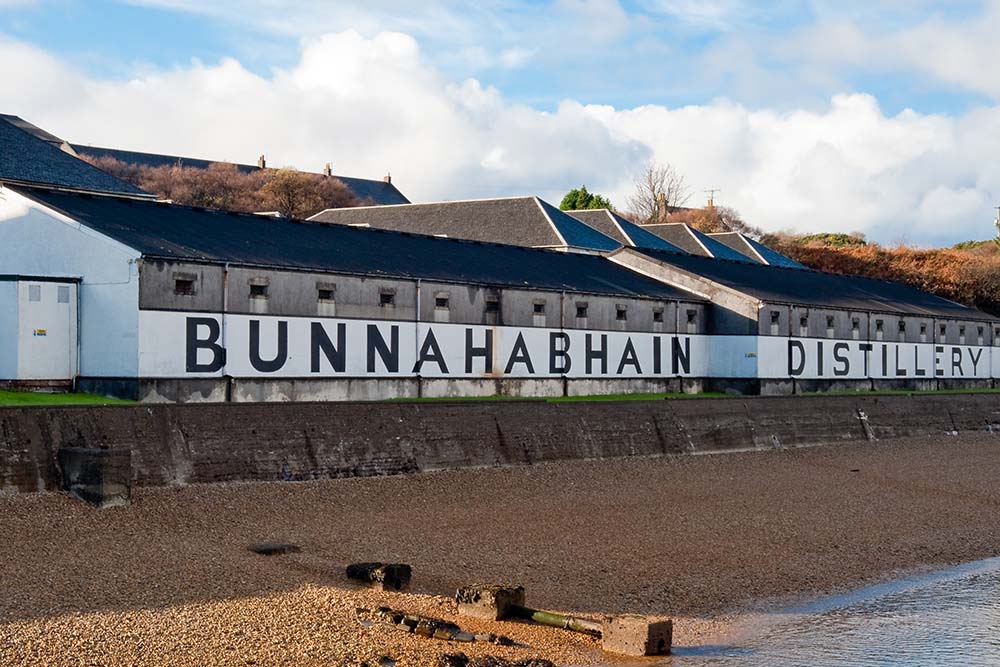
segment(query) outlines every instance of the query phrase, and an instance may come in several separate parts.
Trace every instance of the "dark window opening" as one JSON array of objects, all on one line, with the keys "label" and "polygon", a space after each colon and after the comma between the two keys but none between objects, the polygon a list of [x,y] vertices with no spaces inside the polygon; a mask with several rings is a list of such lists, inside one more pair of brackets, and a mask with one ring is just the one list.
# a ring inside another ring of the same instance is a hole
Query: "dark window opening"
[{"label": "dark window opening", "polygon": [[488,313],[495,313],[499,312],[499,301],[496,299],[487,299],[485,305],[485,311]]},{"label": "dark window opening", "polygon": [[249,293],[251,298],[268,298],[268,285],[264,284],[251,284]]},{"label": "dark window opening", "polygon": [[391,292],[381,292],[379,299],[379,307],[389,307],[395,305],[395,294]]},{"label": "dark window opening", "polygon": [[780,313],[777,311],[771,311],[770,315],[771,323],[774,324],[778,324],[780,320]]},{"label": "dark window opening", "polygon": [[616,310],[616,320],[621,321],[627,320],[627,308],[619,306]]},{"label": "dark window opening", "polygon": [[927,325],[925,324],[921,324],[920,327],[920,334],[922,335],[926,335],[927,331]]},{"label": "dark window opening", "polygon": [[449,297],[435,297],[435,307],[438,308],[445,309],[449,308]]},{"label": "dark window opening", "polygon": [[946,325],[941,325],[940,328],[940,337],[945,338],[947,334],[947,329]]},{"label": "dark window opening", "polygon": [[191,279],[175,279],[175,294],[180,295],[195,295],[195,281]]},{"label": "dark window opening", "polygon": [[860,322],[858,318],[854,318],[853,320],[852,318],[852,329],[856,331],[860,329]]},{"label": "dark window opening", "polygon": [[902,333],[906,331],[906,323],[902,321],[898,323],[898,329],[900,333]]},{"label": "dark window opening", "polygon": [[687,322],[690,324],[695,323],[697,316],[697,310],[687,310]]},{"label": "dark window opening", "polygon": [[883,324],[884,326],[883,320],[876,320],[876,331],[880,332],[883,331]]},{"label": "dark window opening", "polygon": [[653,322],[663,322],[663,310],[658,309],[653,311]]},{"label": "dark window opening", "polygon": [[804,316],[800,318],[800,327],[805,328],[808,326],[808,318]]},{"label": "dark window opening", "polygon": [[334,289],[329,289],[319,288],[317,294],[318,292],[318,301],[334,301]]},{"label": "dark window opening", "polygon": [[577,304],[576,309],[576,317],[582,319],[587,318],[588,314],[588,304]]},{"label": "dark window opening", "polygon": [[534,314],[545,314],[545,303],[536,303],[532,305]]},{"label": "dark window opening", "polygon": [[832,329],[834,328],[834,324],[835,318],[832,316],[827,316],[826,321],[827,319],[827,327],[828,329]]}]

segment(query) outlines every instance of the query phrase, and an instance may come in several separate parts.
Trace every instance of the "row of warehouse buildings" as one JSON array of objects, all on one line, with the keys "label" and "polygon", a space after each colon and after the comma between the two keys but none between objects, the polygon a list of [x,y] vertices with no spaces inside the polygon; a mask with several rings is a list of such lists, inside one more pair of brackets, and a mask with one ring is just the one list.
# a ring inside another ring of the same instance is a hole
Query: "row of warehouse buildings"
[{"label": "row of warehouse buildings", "polygon": [[[1000,319],[902,284],[811,271],[740,233],[706,235],[681,224],[638,226],[608,210],[565,212],[535,197],[411,204],[387,181],[343,180],[372,205],[324,211],[306,221],[195,208],[160,200],[78,159],[85,152],[13,116],[0,120],[0,382],[75,388],[150,401],[338,400],[430,396],[539,396],[707,390],[753,393],[992,386],[1000,374]],[[115,151],[117,158],[149,163],[179,158]]]}]

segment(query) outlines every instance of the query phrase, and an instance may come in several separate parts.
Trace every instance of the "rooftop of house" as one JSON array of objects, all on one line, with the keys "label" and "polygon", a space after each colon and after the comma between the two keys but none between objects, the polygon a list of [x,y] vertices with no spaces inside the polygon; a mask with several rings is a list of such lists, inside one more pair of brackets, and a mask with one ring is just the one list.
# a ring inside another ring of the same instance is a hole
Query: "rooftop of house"
[{"label": "rooftop of house", "polygon": [[562,248],[581,251],[602,252],[617,249],[621,243],[582,222],[535,196],[440,202],[434,203],[329,209],[313,216],[309,219],[316,222],[360,226],[435,235],[486,242],[508,243],[539,248]]},{"label": "rooftop of house", "polygon": [[690,254],[721,259],[747,261],[747,257],[724,244],[699,231],[684,223],[661,223],[657,224],[642,225],[643,229],[681,248]]},{"label": "rooftop of house", "polygon": [[903,284],[864,277],[829,273],[797,267],[767,265],[743,260],[731,261],[696,255],[682,255],[647,249],[627,249],[628,252],[637,252],[665,265],[671,266],[732,289],[764,302],[824,307],[860,311],[884,312],[893,314],[980,320],[997,320],[991,316],[975,309]]},{"label": "rooftop of house", "polygon": [[[168,166],[183,166],[204,169],[213,164],[226,161],[213,160],[133,151],[79,144],[73,144],[72,148],[80,155],[95,158],[111,158],[127,164],[154,168]],[[331,174],[332,177],[342,181],[361,201],[382,205],[405,204],[410,202],[388,179],[367,179]],[[233,163],[238,170],[244,173],[251,173],[263,168],[257,165],[252,165]]]},{"label": "rooftop of house", "polygon": [[16,116],[0,115],[0,182],[45,185],[75,190],[123,194],[153,197],[150,194],[97,168],[75,156],[61,140]]},{"label": "rooftop of house", "polygon": [[175,260],[385,277],[435,280],[446,282],[610,295],[663,300],[705,301],[699,297],[641,275],[598,256],[537,249],[343,225],[324,225],[298,220],[218,211],[126,197],[79,194],[47,189],[15,186],[11,189],[149,257]]},{"label": "rooftop of house", "polygon": [[608,209],[567,210],[566,213],[619,242],[619,245],[651,248],[684,253],[686,251],[664,239],[649,232],[614,212]]},{"label": "rooftop of house", "polygon": [[805,268],[803,265],[780,253],[758,242],[739,232],[726,232],[724,233],[712,233],[708,236],[722,243],[753,261],[774,266],[784,266],[794,268]]}]

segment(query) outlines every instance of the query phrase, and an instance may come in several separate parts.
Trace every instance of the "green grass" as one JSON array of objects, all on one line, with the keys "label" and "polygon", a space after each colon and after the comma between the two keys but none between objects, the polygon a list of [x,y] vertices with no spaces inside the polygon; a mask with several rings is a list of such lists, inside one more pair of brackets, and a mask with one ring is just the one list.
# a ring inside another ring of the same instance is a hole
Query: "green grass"
[{"label": "green grass", "polygon": [[120,399],[108,398],[91,394],[81,393],[49,393],[27,392],[0,390],[0,406],[54,406],[77,405],[124,405],[133,404],[136,402]]},{"label": "green grass", "polygon": [[430,397],[389,399],[390,401],[407,403],[418,402],[459,402],[482,401],[542,401],[551,403],[572,402],[625,401],[643,401],[671,399],[706,398],[721,397],[726,395],[720,392],[707,392],[699,394],[673,393],[648,393],[547,397],[486,396],[452,397]]}]

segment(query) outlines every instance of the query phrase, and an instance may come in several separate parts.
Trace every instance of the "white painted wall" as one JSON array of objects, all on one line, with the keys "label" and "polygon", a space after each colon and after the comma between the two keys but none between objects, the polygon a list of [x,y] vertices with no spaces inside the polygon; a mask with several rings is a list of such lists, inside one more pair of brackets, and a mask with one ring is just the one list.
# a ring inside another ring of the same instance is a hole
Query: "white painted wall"
[{"label": "white painted wall", "polygon": [[[18,323],[17,312],[17,281],[0,280],[0,380],[15,379],[17,374],[18,349],[17,344]],[[0,262],[0,267],[4,266]]]},{"label": "white painted wall", "polygon": [[94,377],[138,377],[138,252],[96,232],[7,188],[0,187],[0,274],[14,274],[63,277],[83,277],[80,286],[80,375]]}]

